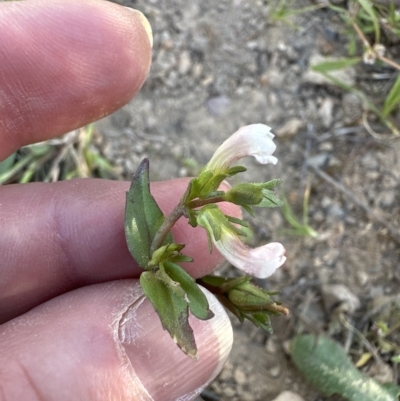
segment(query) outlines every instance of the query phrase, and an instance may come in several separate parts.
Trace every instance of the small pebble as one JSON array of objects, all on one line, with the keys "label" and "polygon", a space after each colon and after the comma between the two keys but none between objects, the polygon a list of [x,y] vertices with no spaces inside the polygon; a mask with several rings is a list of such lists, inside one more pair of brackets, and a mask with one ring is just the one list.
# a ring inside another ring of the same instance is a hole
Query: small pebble
[{"label": "small pebble", "polygon": [[281,393],[272,401],[304,401],[304,399],[299,395],[290,391],[285,391]]}]

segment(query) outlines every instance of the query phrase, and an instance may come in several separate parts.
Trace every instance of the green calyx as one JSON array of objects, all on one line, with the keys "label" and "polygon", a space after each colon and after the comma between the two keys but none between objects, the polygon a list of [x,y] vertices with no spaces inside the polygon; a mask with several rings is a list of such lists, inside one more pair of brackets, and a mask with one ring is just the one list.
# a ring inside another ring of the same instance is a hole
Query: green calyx
[{"label": "green calyx", "polygon": [[271,297],[274,293],[269,292],[251,283],[251,277],[245,276],[227,279],[222,277],[212,276],[205,276],[200,281],[203,285],[214,293],[222,304],[234,314],[242,322],[246,319],[251,321],[252,323],[266,331],[271,332],[269,316],[274,315],[289,314],[288,310],[274,301]]},{"label": "green calyx", "polygon": [[245,232],[233,224],[237,224],[246,227],[248,226],[247,223],[239,219],[230,216],[224,215],[218,206],[214,204],[213,204],[202,207],[203,208],[196,212],[196,224],[202,227],[206,230],[208,236],[210,253],[211,253],[212,249],[212,241],[220,241],[222,234],[230,232],[236,235],[246,236]]},{"label": "green calyx", "polygon": [[165,245],[161,247],[154,252],[153,251],[152,257],[148,264],[149,268],[160,266],[159,265],[168,261],[177,263],[182,262],[191,262],[194,260],[187,256],[180,253],[180,251],[184,248],[185,244],[176,244],[175,243],[171,244]]},{"label": "green calyx", "polygon": [[206,199],[213,195],[213,193],[218,192],[218,189],[224,179],[231,177],[239,173],[246,171],[246,168],[242,166],[236,166],[229,168],[224,171],[219,171],[217,172],[209,170],[206,165],[197,178],[192,179],[185,194],[183,198],[183,202],[188,206],[189,202],[195,199]]},{"label": "green calyx", "polygon": [[225,201],[228,201],[232,203],[246,207],[250,207],[254,206],[259,207],[278,207],[283,205],[283,202],[277,198],[272,189],[281,183],[281,180],[273,180],[265,183],[248,183],[240,184],[227,191],[223,197]]}]

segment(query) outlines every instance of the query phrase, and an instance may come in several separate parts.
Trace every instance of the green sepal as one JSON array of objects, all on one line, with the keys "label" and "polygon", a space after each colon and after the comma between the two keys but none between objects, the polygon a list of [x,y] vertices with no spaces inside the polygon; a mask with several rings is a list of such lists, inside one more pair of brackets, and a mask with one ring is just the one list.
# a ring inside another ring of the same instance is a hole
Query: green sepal
[{"label": "green sepal", "polygon": [[262,201],[258,204],[253,206],[260,207],[279,207],[283,206],[284,203],[278,198],[276,196],[273,192],[267,189],[263,189],[262,191],[263,197]]},{"label": "green sepal", "polygon": [[187,212],[188,222],[192,227],[197,227],[197,218],[198,212],[197,210],[193,210],[189,209]]},{"label": "green sepal", "polygon": [[163,328],[169,332],[172,338],[183,352],[192,358],[197,360],[198,357],[196,344],[192,329],[189,324],[188,320],[189,314],[189,305],[183,296],[178,296],[176,290],[170,287],[165,281],[160,279],[154,271],[146,271],[141,274],[140,279],[140,283],[147,298],[149,299],[160,318]]},{"label": "green sepal", "polygon": [[283,202],[279,200],[271,189],[275,187],[281,183],[282,180],[276,179],[263,183],[245,183],[235,186],[225,193],[224,200],[245,207],[249,207],[253,206],[260,207],[273,207],[282,206]]},{"label": "green sepal", "polygon": [[208,237],[209,249],[211,254],[212,250],[212,241],[214,238],[217,242],[220,238],[222,233],[221,224],[221,219],[226,219],[222,212],[219,209],[217,205],[207,205],[201,209],[198,213],[197,218],[197,224],[204,228],[206,231]]},{"label": "green sepal", "polygon": [[[125,235],[128,248],[131,254],[136,261],[142,268],[146,269],[151,258],[150,251],[151,245],[156,233],[164,221],[164,217],[162,212],[150,192],[149,177],[149,163],[148,159],[144,159],[140,165],[132,180],[130,188],[126,195],[125,218]],[[169,234],[164,243],[173,243],[173,236]]]},{"label": "green sepal", "polygon": [[188,185],[182,198],[182,204],[185,204],[189,199],[191,195],[193,189],[193,185],[197,179],[196,178],[192,178],[194,179],[191,179]]},{"label": "green sepal", "polygon": [[170,262],[165,262],[164,267],[165,271],[172,280],[180,284],[180,285],[186,294],[189,302],[189,307],[192,314],[199,319],[203,320],[207,320],[213,317],[214,315],[212,311],[209,308],[208,300],[195,281],[184,269],[178,265]]},{"label": "green sepal", "polygon": [[192,200],[199,197],[202,192],[203,194],[203,188],[206,186],[209,181],[213,177],[213,173],[210,171],[202,171],[198,177],[191,180],[189,184],[190,188],[189,192],[186,192],[184,196],[184,203],[186,204]]},{"label": "green sepal", "polygon": [[269,296],[267,292],[249,283],[240,285],[240,289],[233,289],[229,291],[228,296],[231,302],[239,308],[240,310],[254,312],[258,312],[262,311],[269,310],[268,305],[274,302]]},{"label": "green sepal", "polygon": [[256,327],[260,328],[266,332],[268,333],[272,333],[272,328],[269,315],[267,313],[263,312],[256,312],[258,313],[249,314],[245,314],[245,318],[251,321]]},{"label": "green sepal", "polygon": [[251,206],[246,205],[242,205],[243,209],[244,209],[253,217],[255,217],[255,213],[252,208]]},{"label": "green sepal", "polygon": [[263,189],[272,189],[281,184],[282,182],[282,180],[280,179],[274,179],[267,182],[263,183],[262,182]]},{"label": "green sepal", "polygon": [[240,226],[245,227],[249,227],[249,225],[246,221],[227,215],[225,215],[225,216],[229,222],[240,225]]},{"label": "green sepal", "polygon": [[221,173],[212,177],[202,188],[198,195],[198,197],[202,199],[206,199],[210,193],[217,191],[219,187],[222,182],[228,176],[225,174]]},{"label": "green sepal", "polygon": [[256,184],[244,183],[245,184],[240,184],[230,189],[224,196],[224,200],[239,205],[258,205],[263,199],[262,188]]},{"label": "green sepal", "polygon": [[201,280],[202,283],[207,284],[213,287],[219,287],[227,281],[229,279],[220,276],[208,275],[205,276],[201,278]]},{"label": "green sepal", "polygon": [[241,173],[247,171],[247,170],[248,169],[243,166],[232,166],[234,167],[230,167],[226,172],[226,175],[230,177],[231,177],[239,173]]},{"label": "green sepal", "polygon": [[208,275],[197,281],[212,292],[217,295],[218,300],[242,322],[246,319],[251,321],[253,324],[267,332],[271,332],[272,329],[270,323],[269,315],[273,315],[288,314],[288,310],[284,307],[280,307],[280,303],[271,299],[272,292],[268,292],[252,284],[250,276],[243,276],[235,278],[226,278]]},{"label": "green sepal", "polygon": [[159,265],[164,262],[180,256],[185,256],[179,252],[186,246],[183,244],[179,244],[174,243],[166,245],[159,248],[153,252],[151,259],[148,264],[149,267],[155,267]]},{"label": "green sepal", "polygon": [[170,261],[176,263],[182,263],[193,262],[194,260],[194,259],[186,255],[181,254],[170,258],[169,262]]}]

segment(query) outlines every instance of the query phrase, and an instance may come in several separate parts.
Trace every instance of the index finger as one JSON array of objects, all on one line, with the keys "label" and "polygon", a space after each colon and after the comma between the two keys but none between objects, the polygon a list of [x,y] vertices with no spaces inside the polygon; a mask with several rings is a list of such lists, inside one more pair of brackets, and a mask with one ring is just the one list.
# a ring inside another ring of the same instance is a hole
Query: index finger
[{"label": "index finger", "polygon": [[151,62],[151,32],[148,23],[141,14],[106,1],[94,0],[34,0],[20,2],[0,3],[0,107],[0,161],[23,145],[57,136],[109,114],[128,102],[138,91],[146,78]]}]

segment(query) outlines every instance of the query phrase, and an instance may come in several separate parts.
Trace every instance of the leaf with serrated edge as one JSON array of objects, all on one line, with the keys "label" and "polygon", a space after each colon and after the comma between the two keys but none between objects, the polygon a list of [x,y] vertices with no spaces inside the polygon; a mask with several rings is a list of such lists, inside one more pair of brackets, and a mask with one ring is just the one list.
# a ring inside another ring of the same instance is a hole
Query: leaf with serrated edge
[{"label": "leaf with serrated edge", "polygon": [[[150,192],[149,179],[149,163],[148,159],[144,159],[140,165],[132,180],[130,188],[126,195],[125,218],[125,234],[128,248],[132,256],[142,268],[146,269],[151,258],[150,249],[154,237],[164,220],[163,214]],[[172,243],[173,239],[170,233],[163,244]]]},{"label": "leaf with serrated edge", "polygon": [[189,307],[192,314],[199,319],[203,320],[207,320],[213,317],[214,315],[212,311],[209,308],[208,300],[195,281],[184,269],[178,265],[167,261],[164,265],[165,271],[171,279],[179,283],[186,294],[188,298],[189,303]]},{"label": "leaf with serrated edge", "polygon": [[145,294],[152,304],[155,310],[160,318],[163,328],[168,331],[172,338],[182,351],[193,359],[197,360],[198,356],[196,344],[192,329],[189,324],[188,320],[189,314],[189,309],[187,301],[182,297],[178,296],[174,290],[156,277],[156,273],[149,271],[141,273],[140,279],[140,283]]}]

